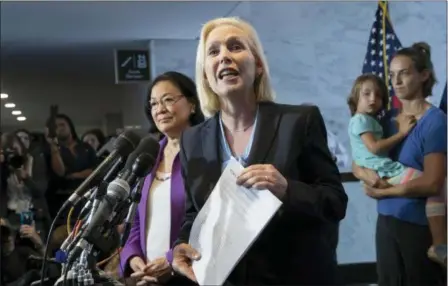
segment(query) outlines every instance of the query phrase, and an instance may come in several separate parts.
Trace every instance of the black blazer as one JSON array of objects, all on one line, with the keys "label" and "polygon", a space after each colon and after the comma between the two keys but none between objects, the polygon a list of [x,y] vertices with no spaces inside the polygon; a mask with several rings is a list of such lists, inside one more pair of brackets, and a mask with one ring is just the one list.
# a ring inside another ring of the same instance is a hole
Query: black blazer
[{"label": "black blazer", "polygon": [[[326,130],[323,119],[318,108],[314,106],[293,106],[265,102],[259,104],[259,117],[255,132],[254,142],[248,160],[248,164],[273,164],[288,181],[288,188],[281,208],[228,278],[228,283],[236,285],[258,285],[262,284],[293,285],[333,285],[337,283],[336,274],[337,263],[336,254],[339,221],[345,217],[348,199],[341,183],[339,171],[328,149]],[[219,116],[216,115],[203,123],[188,129],[182,135],[180,156],[182,164],[182,171],[187,193],[186,217],[177,243],[187,243],[193,221],[220,177],[221,171],[221,162],[219,148]]]}]

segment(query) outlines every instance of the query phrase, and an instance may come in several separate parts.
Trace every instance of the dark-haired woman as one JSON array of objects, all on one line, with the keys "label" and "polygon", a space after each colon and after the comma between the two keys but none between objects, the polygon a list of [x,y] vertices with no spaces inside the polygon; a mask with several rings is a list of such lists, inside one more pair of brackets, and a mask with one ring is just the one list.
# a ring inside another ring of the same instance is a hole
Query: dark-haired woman
[{"label": "dark-haired woman", "polygon": [[145,282],[183,284],[180,278],[173,278],[171,269],[172,251],[172,246],[178,235],[185,212],[185,195],[184,184],[181,173],[179,154],[179,140],[183,131],[189,127],[203,122],[204,116],[201,112],[194,82],[186,76],[177,72],[166,72],[155,79],[149,89],[145,106],[148,119],[151,125],[164,135],[160,143],[160,151],[155,165],[151,173],[146,177],[143,187],[142,196],[136,217],[128,240],[121,254],[121,269],[125,277],[131,275],[144,284]]},{"label": "dark-haired woman", "polygon": [[[97,158],[95,152],[91,146],[79,140],[72,120],[66,115],[62,114],[58,114],[55,121],[56,128],[55,132],[56,138],[49,138],[47,129],[46,139],[47,143],[45,147],[47,158],[47,163],[49,167],[51,176],[49,189],[47,193],[47,199],[53,219],[62,205],[66,201],[76,188],[91,174],[97,163]],[[65,224],[65,218],[56,224]]]},{"label": "dark-haired woman", "polygon": [[97,128],[89,130],[82,135],[81,141],[88,144],[97,152],[106,142],[106,138],[104,134],[100,129]]},{"label": "dark-haired woman", "polygon": [[382,123],[385,137],[389,137],[398,131],[395,118],[405,116],[414,117],[417,121],[416,125],[403,141],[390,151],[389,156],[404,165],[422,172],[421,176],[408,182],[385,189],[375,188],[379,179],[378,175],[370,169],[354,166],[353,170],[356,176],[366,183],[366,192],[370,196],[378,199],[378,217],[376,233],[377,262],[379,285],[446,285],[445,270],[429,258],[446,265],[446,203],[442,193],[446,186],[447,118],[443,111],[427,102],[426,98],[432,94],[432,89],[436,81],[433,65],[430,56],[430,47],[425,43],[417,43],[412,46],[399,50],[392,59],[390,69],[391,79],[395,94],[402,103],[402,109],[388,111]]},{"label": "dark-haired woman", "polygon": [[107,141],[105,136],[101,129],[97,128],[89,130],[82,135],[81,140],[85,143],[89,144],[94,150],[99,158],[98,159],[98,163],[102,162],[109,154],[108,150],[100,153],[102,154],[99,154],[99,152],[104,145],[105,145]]},{"label": "dark-haired woman", "polygon": [[18,136],[14,133],[5,134],[2,143],[2,147],[5,151],[2,166],[2,186],[0,204],[0,216],[8,219],[12,226],[18,227],[22,224],[28,224],[21,221],[21,213],[28,212],[32,212],[31,222],[36,223],[36,227],[44,239],[51,222],[45,197],[48,182],[47,171],[44,157],[31,154]]}]

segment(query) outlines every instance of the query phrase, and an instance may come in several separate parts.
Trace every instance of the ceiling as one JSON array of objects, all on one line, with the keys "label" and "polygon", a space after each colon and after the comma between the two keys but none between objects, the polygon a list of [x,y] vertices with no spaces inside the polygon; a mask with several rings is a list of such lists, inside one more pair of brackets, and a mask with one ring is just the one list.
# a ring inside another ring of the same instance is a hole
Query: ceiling
[{"label": "ceiling", "polygon": [[1,1],[1,31],[2,53],[13,53],[31,49],[37,49],[44,52],[45,48],[71,48],[75,45],[81,45],[114,42],[121,42],[154,39],[193,39],[198,37],[201,24],[212,18],[229,14],[240,3],[231,1],[197,1],[193,2],[157,1],[81,1],[9,2]]},{"label": "ceiling", "polygon": [[[147,45],[149,39],[197,39],[202,24],[215,17],[226,16],[234,12],[241,2],[233,1],[197,1],[193,2],[155,1],[41,1],[15,2],[1,1],[0,18],[1,57],[2,83],[6,81],[11,72],[24,71],[30,72],[43,69],[54,71],[64,69],[64,73],[75,73],[87,67],[98,70],[97,74],[114,75],[111,67],[113,60],[111,53],[107,52],[117,48]],[[17,122],[14,116],[2,104],[1,111],[2,126]],[[29,98],[24,102],[18,102],[22,106],[37,99]],[[14,95],[10,93],[10,98],[14,100]]]}]

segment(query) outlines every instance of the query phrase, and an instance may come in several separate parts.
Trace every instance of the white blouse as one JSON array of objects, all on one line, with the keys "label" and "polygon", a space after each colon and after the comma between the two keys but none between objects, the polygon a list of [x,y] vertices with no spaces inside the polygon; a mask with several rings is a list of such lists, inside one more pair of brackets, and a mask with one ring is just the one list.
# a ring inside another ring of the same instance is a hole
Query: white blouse
[{"label": "white blouse", "polygon": [[165,173],[157,172],[150,189],[148,197],[147,208],[146,243],[146,250],[148,262],[161,257],[165,257],[166,252],[170,249],[171,221],[171,181],[170,179],[171,173]]}]

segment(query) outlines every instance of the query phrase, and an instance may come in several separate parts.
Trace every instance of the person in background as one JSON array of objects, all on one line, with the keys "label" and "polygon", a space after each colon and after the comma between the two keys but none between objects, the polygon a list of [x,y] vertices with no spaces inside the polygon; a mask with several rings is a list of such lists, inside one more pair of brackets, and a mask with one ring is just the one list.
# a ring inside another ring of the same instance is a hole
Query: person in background
[{"label": "person in background", "polygon": [[[403,48],[394,55],[390,67],[391,81],[396,96],[400,99],[402,106],[401,110],[391,109],[380,121],[386,138],[396,135],[401,128],[397,125],[397,117],[412,117],[416,119],[415,126],[402,141],[389,151],[390,159],[422,172],[420,176],[405,183],[392,186],[384,189],[378,187],[381,178],[374,170],[353,164],[353,174],[365,183],[365,190],[368,195],[378,200],[378,216],[376,228],[376,241],[378,285],[446,285],[446,269],[429,259],[432,245],[445,245],[445,249],[432,249],[439,252],[438,256],[446,259],[446,228],[432,228],[432,226],[446,224],[446,216],[431,216],[432,223],[428,225],[427,213],[433,212],[426,203],[428,197],[435,197],[446,187],[447,117],[443,111],[429,103],[426,99],[431,95],[436,79],[430,55],[430,47],[425,43],[417,43],[409,47]],[[433,238],[441,240],[433,242]],[[446,204],[443,212],[446,214]]]},{"label": "person in background", "polygon": [[81,138],[81,141],[90,145],[95,151],[98,158],[97,162],[100,163],[110,154],[107,150],[103,151],[102,151],[100,155],[99,152],[103,146],[107,143],[106,138],[103,132],[99,129],[91,129],[83,134]]},{"label": "person in background", "polygon": [[36,222],[39,230],[44,237],[51,225],[51,221],[45,197],[48,184],[48,178],[46,164],[44,157],[30,154],[20,139],[13,132],[5,135],[2,141],[4,172],[1,176],[6,178],[5,185],[1,192],[5,193],[3,197],[5,198],[1,203],[1,208],[5,208],[8,212],[4,215],[15,227],[20,225],[22,213],[32,212],[32,220]]},{"label": "person in background", "polygon": [[116,134],[112,136],[118,137],[121,133],[123,133],[125,129],[125,128],[116,128],[115,133]]},{"label": "person in background", "polygon": [[[337,266],[336,253],[339,223],[345,216],[348,199],[341,182],[340,174],[328,148],[326,127],[319,109],[311,105],[286,105],[273,103],[274,94],[271,88],[269,70],[263,49],[256,32],[250,24],[237,18],[218,18],[210,21],[203,26],[197,52],[195,77],[201,106],[205,115],[212,117],[200,125],[185,130],[181,138],[180,147],[181,167],[187,193],[186,216],[173,252],[173,270],[195,281],[196,279],[192,270],[192,261],[200,258],[200,253],[188,244],[192,225],[229,160],[238,160],[244,168],[236,183],[250,189],[266,189],[284,203],[229,275],[227,282],[234,285],[337,285]],[[229,235],[237,236],[242,234],[234,233]]]},{"label": "person in background", "polygon": [[19,129],[14,132],[18,137],[19,137],[23,144],[25,148],[28,152],[32,152],[34,146],[31,146],[32,140],[32,136],[30,132],[28,130],[24,129]]},{"label": "person in background", "polygon": [[81,138],[81,140],[85,143],[89,144],[95,151],[96,152],[98,152],[102,146],[106,143],[106,138],[103,132],[99,129],[91,129],[83,134]]},{"label": "person in background", "polygon": [[[46,135],[47,143],[46,147],[47,161],[51,171],[50,185],[47,198],[50,208],[51,215],[54,217],[62,205],[79,185],[91,174],[97,163],[97,158],[94,150],[90,145],[79,140],[72,120],[67,115],[61,114],[56,115],[56,138],[48,138],[48,127],[46,130]],[[65,223],[63,220],[61,223]]]},{"label": "person in background", "polygon": [[15,131],[15,133],[21,140],[25,147],[28,151],[30,153],[38,155],[38,154],[42,156],[43,155],[43,150],[44,134],[39,132],[31,132],[26,129],[19,129]]},{"label": "person in background", "polygon": [[[36,231],[33,225],[22,225],[18,231],[4,218],[0,218],[0,240],[1,260],[0,285],[29,285],[29,283],[23,283],[23,279],[30,270],[28,260],[30,256],[42,257],[44,253],[44,245],[42,239]],[[30,277],[26,280],[30,282],[36,279]],[[20,243],[20,241],[27,241],[30,243]],[[19,234],[18,240],[16,235],[17,231]]]},{"label": "person in background", "polygon": [[[355,82],[350,95],[348,99],[348,103],[352,116],[349,123],[349,134],[353,158],[357,165],[374,170],[381,178],[375,187],[386,189],[395,185],[405,183],[420,176],[422,173],[415,169],[406,166],[397,161],[391,160],[387,155],[389,151],[403,141],[415,125],[416,121],[414,117],[403,116],[397,117],[398,132],[390,137],[383,137],[383,130],[379,122],[379,116],[388,106],[388,96],[387,88],[382,79],[375,75],[371,74],[366,74],[358,77]],[[445,217],[445,190],[441,190],[440,194],[434,197],[428,198],[426,207],[428,220],[430,227],[433,231],[433,245],[429,250],[431,254],[430,257],[443,265],[445,257],[436,255],[435,249],[443,247],[446,235],[446,223],[437,216]]]},{"label": "person in background", "polygon": [[[46,192],[48,187],[49,173],[46,167],[46,162],[45,155],[42,144],[40,144],[38,140],[35,140],[36,135],[34,135],[26,129],[19,129],[14,132],[21,141],[27,153],[35,160],[35,164],[38,164],[33,168],[37,168],[40,170],[46,170],[45,174],[45,178],[42,178],[42,183],[45,179],[45,186],[41,186],[41,189],[45,189],[44,192]],[[36,214],[38,220],[42,220],[45,224],[45,225],[48,230],[51,224],[51,220],[46,200],[42,200],[40,203],[42,204],[41,208],[38,208]]]},{"label": "person in background", "polygon": [[[5,156],[3,148],[5,140],[5,135],[2,131],[0,134],[0,184],[1,182],[0,189],[0,202],[6,202],[7,200],[7,192],[5,191],[7,186],[7,180],[8,168],[5,161]],[[7,215],[7,210],[4,206],[0,204],[0,217],[6,217]]]},{"label": "person in background", "polygon": [[153,81],[149,89],[145,105],[145,111],[151,125],[156,126],[158,131],[163,134],[163,138],[160,142],[160,150],[155,164],[151,173],[146,177],[142,191],[142,196],[130,235],[121,254],[121,269],[124,277],[132,276],[138,280],[141,285],[147,282],[177,285],[184,284],[190,281],[181,277],[172,277],[171,261],[173,244],[179,233],[184,215],[185,193],[184,184],[181,173],[179,154],[179,139],[183,131],[202,122],[205,118],[201,112],[194,82],[183,74],[172,71],[160,75]]}]

